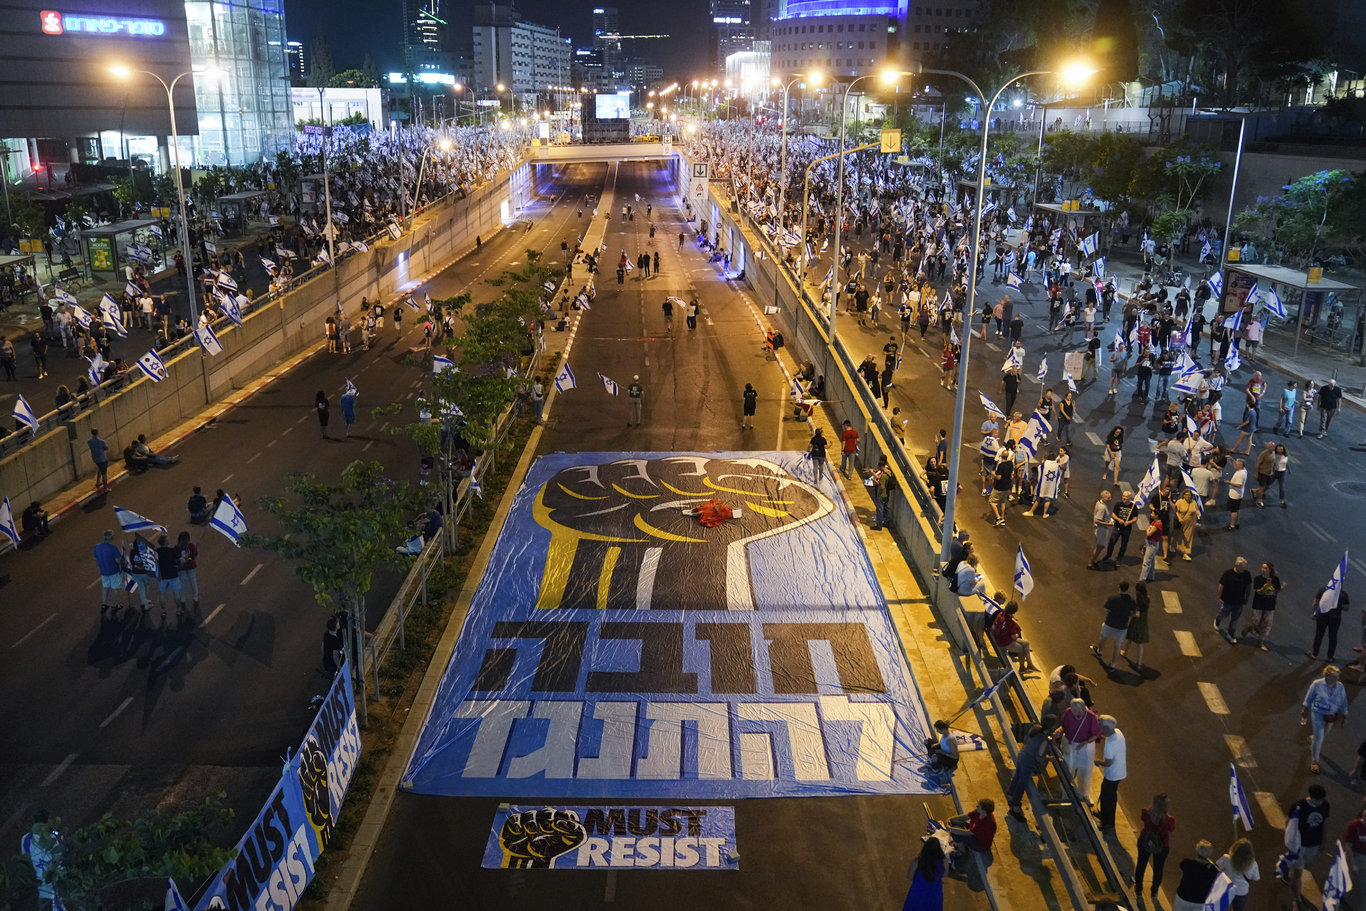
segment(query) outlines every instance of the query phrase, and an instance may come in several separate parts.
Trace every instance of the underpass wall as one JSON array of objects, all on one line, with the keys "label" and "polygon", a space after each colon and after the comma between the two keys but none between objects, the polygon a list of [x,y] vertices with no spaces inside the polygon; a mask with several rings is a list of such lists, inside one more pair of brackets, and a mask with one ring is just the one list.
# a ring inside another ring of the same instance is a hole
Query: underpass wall
[{"label": "underpass wall", "polygon": [[[132,369],[123,383],[100,386],[97,403],[64,422],[55,414],[43,415],[36,439],[0,459],[0,497],[10,498],[16,517],[30,501],[45,501],[95,471],[86,442],[93,426],[109,444],[111,463],[121,463],[123,447],[143,433],[152,440],[325,338],[325,320],[341,307],[355,325],[361,298],[389,300],[417,286],[419,279],[475,245],[475,238],[489,239],[526,206],[532,193],[528,166],[524,164],[471,191],[467,199],[443,198],[416,215],[409,230],[395,241],[386,233],[370,239],[370,250],[344,256],[334,269],[306,274],[287,293],[267,299],[245,314],[241,328],[224,319],[213,326],[225,351],[211,358],[191,341],[161,352],[169,377],[158,384]],[[128,351],[130,362],[141,353]]]}]

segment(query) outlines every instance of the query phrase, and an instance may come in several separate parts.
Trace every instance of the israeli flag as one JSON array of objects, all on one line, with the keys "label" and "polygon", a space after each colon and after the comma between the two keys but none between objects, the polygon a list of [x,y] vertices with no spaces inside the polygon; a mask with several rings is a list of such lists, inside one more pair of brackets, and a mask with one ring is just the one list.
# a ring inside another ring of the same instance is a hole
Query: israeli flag
[{"label": "israeli flag", "polygon": [[548,281],[543,284],[543,289],[545,292],[553,294],[557,287],[555,281]]},{"label": "israeli flag", "polygon": [[0,501],[0,533],[9,538],[15,547],[19,546],[20,536],[15,524],[9,499],[7,497]]},{"label": "israeli flag", "polygon": [[478,499],[483,500],[483,492],[481,483],[477,477],[478,471],[478,463],[476,459],[472,467],[468,488],[469,492],[474,494]]},{"label": "israeli flag", "polygon": [[793,376],[790,380],[790,387],[791,395],[794,401],[800,403],[804,400],[805,392],[798,379]]},{"label": "israeli flag", "polygon": [[128,296],[135,299],[141,296],[142,292],[140,288],[131,282],[126,282],[124,293]]},{"label": "israeli flag", "polygon": [[1022,285],[1022,280],[1020,276],[1013,272],[1007,273],[1006,282],[1009,287],[1013,289],[1019,289]]},{"label": "israeli flag", "polygon": [[429,314],[434,312],[434,309],[432,301],[428,292],[424,292],[424,302],[426,310]]},{"label": "israeli flag", "polygon": [[368,252],[370,248],[369,248],[368,244],[361,240],[353,240],[350,244],[352,249],[358,252]]},{"label": "israeli flag", "polygon": [[590,310],[592,309],[590,301],[586,294],[581,293],[575,298],[582,310]]},{"label": "israeli flag", "polygon": [[102,296],[97,308],[102,312],[111,312],[116,315],[120,312],[119,307],[119,303],[113,299],[111,295],[106,292]]},{"label": "israeli flag", "polygon": [[972,702],[964,711],[968,711],[992,698],[1005,685],[1009,682],[1016,669],[1012,665],[1003,677],[991,686],[987,688],[977,697]]},{"label": "israeli flag", "polygon": [[1013,205],[1008,208],[1007,213],[1007,217],[1012,224],[1017,220],[1017,215]]},{"label": "israeli flag", "polygon": [[26,425],[32,433],[36,434],[38,430],[38,418],[31,407],[22,394],[18,394],[11,415],[18,421]]},{"label": "israeli flag", "polygon": [[988,413],[1004,421],[1007,417],[1003,411],[990,399],[983,393],[979,392],[979,397],[982,405]]},{"label": "israeli flag", "polygon": [[1248,831],[1252,830],[1254,826],[1249,803],[1236,771],[1236,765],[1231,762],[1229,792],[1232,808],[1234,821],[1241,824]]},{"label": "israeli flag", "polygon": [[780,243],[784,246],[795,246],[801,244],[801,236],[791,229],[785,229],[780,236]]},{"label": "israeli flag", "polygon": [[125,508],[114,506],[114,511],[121,528],[125,532],[133,532],[154,530],[164,533],[168,530],[163,526],[137,513]]},{"label": "israeli flag", "polygon": [[1051,424],[1036,410],[1032,414],[1027,426],[1027,430],[1021,439],[1019,445],[1027,451],[1031,458],[1038,458],[1040,447],[1044,440],[1052,430]]},{"label": "israeli flag", "polygon": [[1200,259],[1203,261],[1209,257],[1212,252],[1212,248],[1209,242],[1206,240],[1202,245],[1200,253]]},{"label": "israeli flag", "polygon": [[1212,884],[1205,900],[1202,911],[1228,911],[1234,898],[1232,881],[1228,874],[1220,871]]},{"label": "israeli flag", "polygon": [[206,324],[202,327],[195,330],[194,333],[196,340],[203,349],[211,356],[216,356],[222,353],[223,348],[211,325]]},{"label": "israeli flag", "polygon": [[332,265],[332,259],[326,247],[321,247],[317,255],[316,260],[317,261],[327,265]]},{"label": "israeli flag", "polygon": [[402,233],[400,226],[394,223],[389,223],[385,228],[393,240],[401,239]]},{"label": "israeli flag", "polygon": [[72,316],[80,326],[86,329],[90,328],[92,320],[92,316],[78,304],[71,303],[67,305]]},{"label": "israeli flag", "polygon": [[556,374],[553,380],[553,384],[558,392],[563,393],[571,389],[576,388],[576,380],[567,360]]},{"label": "israeli flag", "polygon": [[1222,285],[1223,281],[1221,272],[1215,271],[1206,281],[1215,297],[1221,296],[1222,292]]},{"label": "israeli flag", "polygon": [[168,879],[168,888],[164,903],[164,911],[191,911],[179,892],[176,884],[173,879]]},{"label": "israeli flag", "polygon": [[348,376],[344,389],[343,395],[352,397],[353,399],[358,398],[359,393],[357,388]]},{"label": "israeli flag", "polygon": [[953,346],[957,346],[961,344],[961,341],[956,332],[956,328],[951,325],[950,328],[950,344]]},{"label": "israeli flag", "polygon": [[1322,891],[1323,911],[1338,911],[1341,901],[1353,888],[1350,867],[1343,845],[1339,840],[1337,845],[1334,863],[1324,884]]},{"label": "israeli flag", "polygon": [[1079,390],[1076,384],[1074,377],[1069,373],[1064,375],[1067,384],[1068,390],[1074,394],[1079,394]]},{"label": "israeli flag", "polygon": [[264,257],[262,257],[260,261],[262,266],[269,274],[274,275],[277,270],[277,265],[274,261]]},{"label": "israeli flag", "polygon": [[77,297],[59,287],[54,287],[53,291],[53,295],[57,300],[70,306],[78,305]]},{"label": "israeli flag", "polygon": [[1044,356],[1041,361],[1040,366],[1036,375],[1036,380],[1041,383],[1045,382],[1048,372],[1048,361],[1047,356]]},{"label": "israeli flag", "polygon": [[248,528],[243,515],[231,496],[226,496],[221,503],[210,520],[210,526],[221,533],[239,547],[239,537],[247,532]]},{"label": "israeli flag", "polygon": [[407,306],[415,312],[421,312],[421,307],[411,295],[406,295],[403,302]]},{"label": "israeli flag", "polygon": [[1084,256],[1089,257],[1093,256],[1098,252],[1099,244],[1099,233],[1097,232],[1088,237],[1081,238],[1080,247]]},{"label": "israeli flag", "polygon": [[1183,394],[1192,395],[1198,392],[1200,385],[1201,371],[1197,368],[1193,368],[1180,374],[1177,380],[1172,386],[1173,391]]},{"label": "israeli flag", "polygon": [[1023,366],[1023,348],[1012,346],[1008,353],[1001,369],[1005,372],[1012,368],[1019,368]]},{"label": "israeli flag", "polygon": [[1097,258],[1094,264],[1094,269],[1096,276],[1104,278],[1106,266],[1106,257],[1102,257]]},{"label": "israeli flag", "polygon": [[1288,315],[1284,305],[1273,286],[1269,286],[1266,291],[1262,292],[1261,298],[1264,305],[1269,312],[1282,319],[1287,319]]},{"label": "israeli flag", "polygon": [[1147,503],[1149,498],[1162,482],[1162,470],[1159,459],[1155,457],[1135,492],[1135,506],[1141,510]]},{"label": "israeli flag", "polygon": [[1185,417],[1185,422],[1188,433],[1193,434],[1198,431],[1198,426],[1192,417],[1188,413]]},{"label": "israeli flag", "polygon": [[1184,467],[1181,471],[1182,479],[1186,489],[1190,489],[1195,495],[1193,499],[1197,509],[1198,519],[1203,517],[1205,509],[1203,498],[1198,493],[1193,478],[1189,472]]},{"label": "israeli flag", "polygon": [[217,253],[215,242],[205,239],[203,243],[206,252],[212,255]]},{"label": "israeli flag", "polygon": [[86,375],[89,379],[92,386],[98,386],[102,383],[104,370],[107,365],[101,354],[97,351],[94,359],[86,358],[89,365]]},{"label": "israeli flag", "polygon": [[160,239],[164,236],[161,224],[157,223],[149,226],[149,232],[154,236]]},{"label": "israeli flag", "polygon": [[166,379],[168,375],[165,364],[154,350],[148,352],[136,360],[136,364],[146,374],[148,378],[155,382],[160,382]]},{"label": "israeli flag", "polygon": [[619,396],[619,385],[613,380],[598,372],[599,378],[608,394],[614,397]]},{"label": "israeli flag", "polygon": [[1034,588],[1034,579],[1021,543],[1018,547],[1015,565],[1014,587],[1020,594],[1022,599],[1027,598]]},{"label": "israeli flag", "polygon": [[128,334],[127,330],[117,310],[102,309],[102,324],[113,331],[119,338],[127,338]]},{"label": "israeli flag", "polygon": [[1231,318],[1226,321],[1225,326],[1226,330],[1231,333],[1236,333],[1242,328],[1246,311],[1241,308],[1235,312]]},{"label": "israeli flag", "polygon": [[1347,570],[1348,552],[1344,549],[1344,553],[1338,565],[1335,569],[1323,593],[1319,598],[1315,608],[1315,615],[1322,614],[1337,609],[1344,584]]},{"label": "israeli flag", "polygon": [[433,358],[433,365],[432,369],[433,375],[439,375],[448,370],[455,369],[455,365],[452,359],[444,356],[436,355]]},{"label": "israeli flag", "polygon": [[242,319],[239,306],[236,300],[233,296],[225,294],[219,294],[217,298],[225,316],[238,327],[242,327]]},{"label": "israeli flag", "polygon": [[1238,347],[1235,343],[1230,348],[1229,352],[1225,359],[1224,366],[1227,372],[1231,374],[1237,371],[1241,366],[1241,362]]}]

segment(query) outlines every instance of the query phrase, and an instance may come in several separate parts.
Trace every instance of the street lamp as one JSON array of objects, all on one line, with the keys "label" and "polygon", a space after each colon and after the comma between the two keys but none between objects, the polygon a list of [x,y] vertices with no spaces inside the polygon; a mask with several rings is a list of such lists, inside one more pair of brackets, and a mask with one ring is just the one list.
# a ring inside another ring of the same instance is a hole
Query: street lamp
[{"label": "street lamp", "polygon": [[[819,86],[823,76],[818,69],[809,74],[794,73],[794,78],[784,85],[780,148],[780,190],[779,213],[779,237],[785,227],[785,209],[787,190],[786,155],[788,124],[787,125],[789,92],[792,85],[804,79],[810,81],[812,85]],[[779,77],[774,77],[775,86],[781,81]],[[806,243],[804,234],[801,242]]]},{"label": "street lamp", "polygon": [[[178,197],[182,237],[182,253],[186,261],[187,296],[190,311],[191,325],[198,325],[198,310],[194,286],[194,272],[186,205],[179,154],[178,132],[173,99],[173,92],[181,78],[194,75],[193,71],[181,72],[168,84],[161,76],[148,70],[134,69],[120,65],[110,66],[110,72],[124,80],[135,74],[149,75],[156,79],[166,92],[171,124],[176,186]],[[219,70],[207,69],[199,72],[204,78],[213,79],[223,74]]]},{"label": "street lamp", "polygon": [[[418,203],[425,171],[425,166],[432,148],[429,144],[421,160],[418,178],[411,208],[413,214],[416,215],[418,207]],[[452,141],[447,138],[442,138],[439,143],[439,147],[444,151],[449,150],[452,146]]]},{"label": "street lamp", "polygon": [[[829,330],[832,345],[835,337],[835,325],[839,284],[839,273],[841,261],[841,231],[843,216],[842,196],[844,185],[844,153],[846,140],[846,113],[848,96],[853,87],[865,79],[872,78],[872,74],[866,74],[853,79],[846,88],[840,108],[840,131],[839,148],[841,153],[839,157],[833,245],[834,255],[830,293]],[[892,85],[903,75],[913,74],[889,69],[880,74],[885,84]]]},{"label": "street lamp", "polygon": [[[977,292],[977,268],[981,234],[981,222],[985,191],[988,138],[991,119],[995,104],[1010,85],[1032,76],[1047,75],[1056,71],[1042,70],[1022,73],[1006,81],[986,105],[984,115],[968,269],[968,300],[964,314],[959,363],[958,387],[956,391],[947,490],[941,533],[941,556],[946,559],[954,536],[956,499],[960,467],[963,427],[968,377],[967,366]],[[1096,71],[1071,63],[1059,72],[1065,82],[1079,83]],[[953,76],[967,82],[982,101],[986,102],[985,94],[971,78],[954,70],[922,69],[921,73]]]}]

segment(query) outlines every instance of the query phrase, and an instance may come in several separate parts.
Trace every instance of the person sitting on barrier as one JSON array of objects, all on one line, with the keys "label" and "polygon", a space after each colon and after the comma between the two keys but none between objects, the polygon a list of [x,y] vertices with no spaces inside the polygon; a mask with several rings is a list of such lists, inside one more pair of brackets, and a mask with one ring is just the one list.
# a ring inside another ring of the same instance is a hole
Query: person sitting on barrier
[{"label": "person sitting on barrier", "polygon": [[989,798],[983,798],[978,803],[975,809],[966,814],[953,817],[948,820],[946,829],[957,845],[972,851],[987,853],[991,851],[997,827],[994,815],[995,803]]},{"label": "person sitting on barrier", "polygon": [[201,487],[194,485],[192,495],[187,502],[187,507],[190,518],[191,524],[202,524],[208,521],[211,516],[207,499],[202,494]]},{"label": "person sitting on barrier", "polygon": [[133,446],[134,456],[144,464],[162,467],[176,464],[179,460],[179,456],[161,456],[152,451],[146,440],[145,434],[139,434]]},{"label": "person sitting on barrier", "polygon": [[1021,627],[1014,618],[1020,607],[1017,601],[1011,600],[1005,604],[992,623],[991,632],[992,639],[997,648],[1009,658],[1013,657],[1018,661],[1021,677],[1028,673],[1041,671],[1032,663],[1031,650],[1029,643],[1021,637]]},{"label": "person sitting on barrier", "polygon": [[950,774],[956,770],[960,759],[958,747],[954,739],[948,723],[942,720],[936,720],[933,725],[936,736],[926,741],[926,747],[929,753],[930,766],[933,771],[943,774]]}]

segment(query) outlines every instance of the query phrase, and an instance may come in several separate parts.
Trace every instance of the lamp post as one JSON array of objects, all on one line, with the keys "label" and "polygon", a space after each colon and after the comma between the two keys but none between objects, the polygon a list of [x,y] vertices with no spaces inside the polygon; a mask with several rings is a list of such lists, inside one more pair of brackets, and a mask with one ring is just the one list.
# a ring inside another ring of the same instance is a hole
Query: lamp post
[{"label": "lamp post", "polygon": [[[418,205],[423,179],[425,172],[425,166],[432,149],[431,145],[428,145],[421,160],[417,183],[415,189],[411,210],[415,217],[418,208]],[[452,142],[447,138],[442,138],[438,144],[443,151],[448,150],[452,147]]]},{"label": "lamp post", "polygon": [[[829,331],[831,343],[834,344],[841,258],[841,232],[843,216],[842,202],[844,183],[844,157],[841,153],[838,166],[833,245],[834,257],[831,286],[829,318]],[[846,140],[846,119],[847,99],[853,87],[863,80],[870,78],[872,74],[865,74],[852,80],[844,91],[839,114],[840,129],[839,148],[843,153]],[[888,70],[881,74],[885,83],[893,85],[901,75],[911,75],[900,71]],[[870,148],[875,144],[870,144],[859,148]]]},{"label": "lamp post", "polygon": [[[996,103],[1007,88],[1016,82],[1032,76],[1045,75],[1053,71],[1042,70],[1022,73],[1006,81],[987,104],[984,113],[968,270],[968,299],[963,321],[963,331],[958,369],[959,373],[955,401],[947,492],[941,532],[941,556],[946,560],[954,534],[957,487],[961,463],[962,437],[968,378],[967,366],[977,294],[977,269],[981,232],[981,221],[985,190],[987,150],[991,117]],[[967,82],[982,101],[986,101],[985,95],[977,84],[969,77],[956,71],[923,68],[922,73],[953,76]],[[1069,79],[1081,76],[1077,69],[1069,68]]]},{"label": "lamp post", "polygon": [[333,223],[330,190],[330,173],[327,155],[327,148],[330,137],[330,127],[327,123],[328,117],[328,111],[325,101],[325,87],[317,87],[320,103],[320,119],[324,121],[323,126],[321,149],[322,161],[324,172],[324,189],[326,225],[323,232],[328,244],[329,265],[335,266],[336,262],[335,249],[335,241],[336,229]]},{"label": "lamp post", "polygon": [[[787,191],[786,151],[787,145],[789,92],[792,85],[804,79],[811,81],[813,85],[819,85],[823,75],[818,71],[808,74],[794,73],[794,78],[785,84],[783,90],[783,98],[780,149],[780,186],[779,209],[779,236],[785,228],[785,210]],[[803,219],[805,223],[805,204],[803,210]],[[805,231],[803,231],[803,245],[805,242]]]},{"label": "lamp post", "polygon": [[[182,78],[194,75],[193,71],[183,72],[174,77],[169,84],[155,72],[121,66],[114,66],[109,69],[114,75],[126,79],[135,73],[153,77],[165,90],[169,109],[175,172],[175,181],[178,197],[182,238],[182,253],[186,262],[187,297],[189,304],[191,325],[197,325],[199,316],[194,284],[195,280],[186,205],[179,154],[178,133],[173,97],[174,89]],[[199,74],[212,80],[221,74],[215,70],[203,70]]]}]

